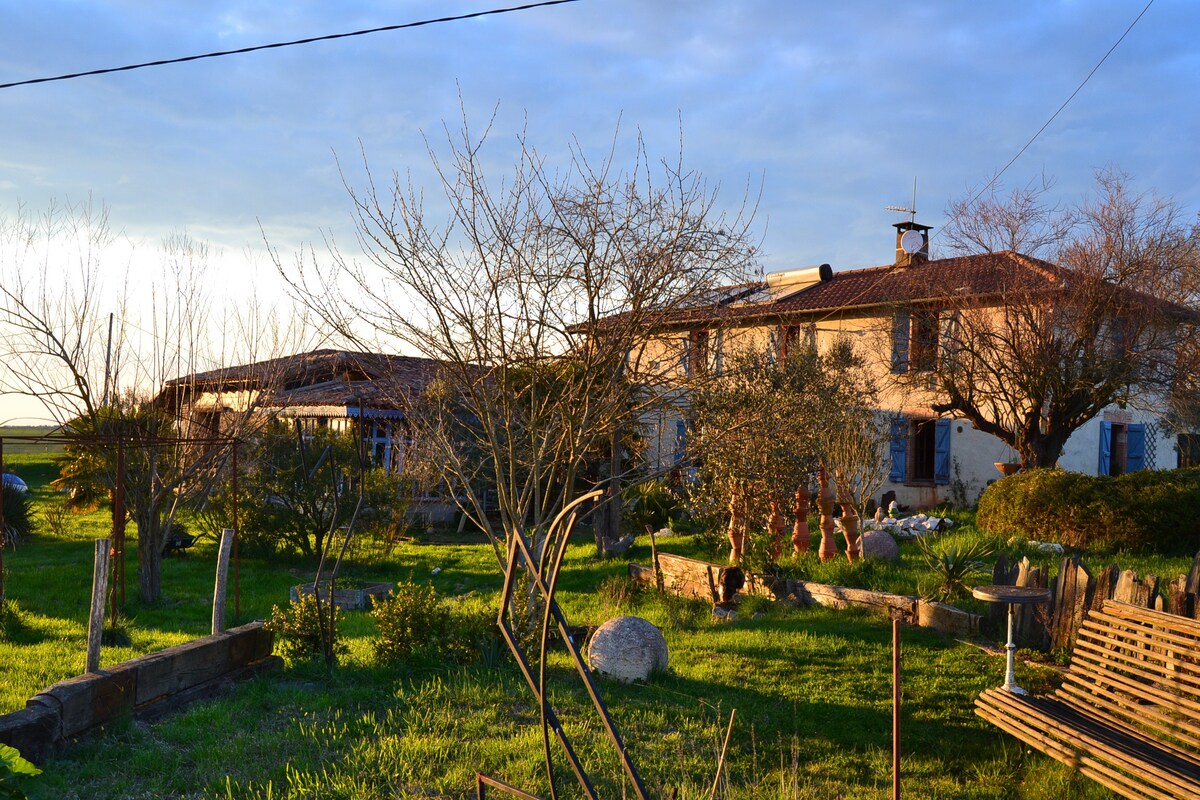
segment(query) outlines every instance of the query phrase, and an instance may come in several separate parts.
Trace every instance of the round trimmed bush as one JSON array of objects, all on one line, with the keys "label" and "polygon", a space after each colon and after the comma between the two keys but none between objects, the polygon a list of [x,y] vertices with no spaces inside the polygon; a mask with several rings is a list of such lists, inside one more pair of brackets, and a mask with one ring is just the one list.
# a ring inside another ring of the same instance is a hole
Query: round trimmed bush
[{"label": "round trimmed bush", "polygon": [[1004,537],[1016,536],[1059,543],[1067,547],[1100,551],[1124,550],[1170,554],[1190,554],[1200,549],[1200,467],[1177,470],[1143,470],[1115,477],[1093,476],[1056,469],[1040,469],[1005,477],[988,487],[981,497],[976,522],[985,532]]}]

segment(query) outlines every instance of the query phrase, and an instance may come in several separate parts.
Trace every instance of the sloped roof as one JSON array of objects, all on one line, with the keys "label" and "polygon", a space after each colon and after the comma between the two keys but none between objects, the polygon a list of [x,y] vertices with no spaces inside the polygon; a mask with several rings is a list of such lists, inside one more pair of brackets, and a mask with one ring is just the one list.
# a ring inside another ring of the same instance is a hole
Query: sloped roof
[{"label": "sloped roof", "polygon": [[443,365],[437,360],[409,356],[322,349],[304,353],[182,376],[167,382],[159,396],[160,400],[180,400],[183,395],[192,393],[249,390],[265,392],[260,402],[274,406],[353,406],[361,400],[369,407],[395,409],[401,405],[400,394],[421,390]]},{"label": "sloped roof", "polygon": [[[1027,293],[1069,291],[1074,276],[1071,271],[1046,261],[1009,251],[924,261],[908,266],[891,265],[843,271],[786,295],[768,298],[766,282],[760,283],[761,293],[747,293],[755,302],[723,302],[705,306],[667,310],[656,322],[656,327],[671,329],[699,324],[743,325],[766,320],[799,318],[850,311],[882,313],[897,304],[957,305],[995,300],[1013,292]],[[1114,290],[1145,303],[1191,316],[1185,309],[1138,292],[1113,286]]]}]

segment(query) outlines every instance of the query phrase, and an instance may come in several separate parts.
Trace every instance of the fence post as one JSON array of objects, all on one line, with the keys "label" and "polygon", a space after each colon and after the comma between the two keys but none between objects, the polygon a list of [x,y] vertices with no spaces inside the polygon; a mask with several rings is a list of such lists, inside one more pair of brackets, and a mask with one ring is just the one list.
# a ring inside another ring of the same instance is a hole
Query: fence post
[{"label": "fence post", "polygon": [[112,541],[109,537],[95,540],[95,552],[92,594],[88,629],[86,673],[98,672],[100,661],[100,650],[106,602],[110,555]]},{"label": "fence post", "polygon": [[218,555],[214,594],[211,633],[215,634],[223,632],[225,628],[225,606],[228,570],[230,557],[230,552],[234,534],[233,529],[225,528],[222,532]]}]

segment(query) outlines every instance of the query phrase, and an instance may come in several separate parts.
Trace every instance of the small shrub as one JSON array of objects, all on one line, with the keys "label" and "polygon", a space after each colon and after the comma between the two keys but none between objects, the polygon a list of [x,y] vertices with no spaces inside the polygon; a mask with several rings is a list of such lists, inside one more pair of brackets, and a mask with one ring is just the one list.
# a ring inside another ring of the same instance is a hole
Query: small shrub
[{"label": "small shrub", "polygon": [[114,620],[107,621],[101,632],[101,643],[106,646],[129,647],[132,643],[132,638],[130,630],[130,620],[122,614],[118,614]]},{"label": "small shrub", "polygon": [[33,532],[33,515],[29,493],[4,483],[0,489],[3,493],[3,514],[4,532],[6,539],[4,543],[8,544],[19,543]]},{"label": "small shrub", "polygon": [[73,527],[73,513],[65,497],[55,497],[54,499],[44,502],[39,511],[39,517],[52,535],[58,538],[66,538]]},{"label": "small shrub", "polygon": [[[329,608],[327,603],[321,604],[320,609],[325,615],[324,621],[319,616],[317,598],[311,594],[302,596],[282,610],[278,605],[273,607],[271,616],[265,627],[275,633],[278,651],[288,663],[295,664],[313,661],[324,657]],[[343,614],[335,607],[333,612],[334,618],[334,635],[333,654],[335,658],[348,653],[348,648],[338,635]]]},{"label": "small shrub", "polygon": [[668,525],[672,519],[679,515],[681,508],[681,500],[664,478],[635,484],[625,490],[623,514],[626,520],[639,535],[647,528],[658,530]]},{"label": "small shrub", "polygon": [[16,604],[11,599],[6,599],[0,605],[0,641],[17,641],[24,631],[24,622],[21,612]]},{"label": "small shrub", "polygon": [[[740,565],[745,572],[760,575],[779,575],[777,561],[772,552],[772,538],[770,532],[764,529],[751,527],[747,532],[743,542],[743,552]],[[791,548],[790,533],[784,537],[787,542],[780,542],[781,554],[784,545]]]},{"label": "small shrub", "polygon": [[494,610],[466,599],[448,601],[438,596],[433,586],[406,581],[398,584],[388,599],[375,605],[370,613],[380,632],[373,645],[376,660],[384,665],[450,663],[468,663],[481,660],[497,662],[501,652],[499,631]]},{"label": "small shrub", "polygon": [[446,660],[458,663],[480,662],[489,668],[499,665],[505,651],[497,622],[496,609],[484,606],[474,607],[461,602],[456,603],[450,603],[450,617],[444,651]]},{"label": "small shrub", "polygon": [[376,604],[370,613],[378,628],[379,634],[373,645],[376,660],[384,664],[394,664],[418,660],[431,661],[440,658],[443,644],[450,626],[450,612],[432,585],[405,581],[398,584],[386,601]]},{"label": "small shrub", "polygon": [[972,540],[962,544],[931,544],[925,536],[917,540],[921,554],[932,573],[932,583],[920,587],[922,595],[940,601],[954,601],[965,595],[969,590],[968,578],[989,568],[987,560],[992,554],[991,547],[983,540]]}]

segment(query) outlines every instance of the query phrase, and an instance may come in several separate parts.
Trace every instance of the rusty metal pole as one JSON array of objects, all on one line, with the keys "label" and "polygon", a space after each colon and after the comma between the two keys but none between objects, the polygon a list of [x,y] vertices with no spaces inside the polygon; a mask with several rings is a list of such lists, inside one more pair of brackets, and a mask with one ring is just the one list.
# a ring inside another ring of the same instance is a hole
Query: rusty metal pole
[{"label": "rusty metal pole", "polygon": [[0,436],[0,611],[2,611],[5,598],[4,571],[4,550],[7,544],[7,537],[4,513],[4,507],[3,476],[4,472],[3,451],[3,438]]},{"label": "rusty metal pole", "polygon": [[900,619],[897,617],[892,619],[892,660],[893,682],[893,713],[892,728],[893,750],[892,764],[893,768],[893,781],[892,800],[900,800],[900,757],[901,753],[900,730],[900,713],[901,705],[900,682]]},{"label": "rusty metal pole", "polygon": [[235,439],[233,443],[232,463],[233,473],[232,479],[233,509],[232,519],[233,531],[232,549],[234,580],[234,620],[240,620],[240,562],[238,552],[239,529],[238,460],[239,441]]},{"label": "rusty metal pole", "polygon": [[117,445],[116,463],[112,513],[112,575],[110,616],[112,625],[116,625],[118,608],[117,591],[119,585],[120,599],[120,608],[124,608],[126,601],[125,576],[125,514],[124,491],[124,446],[122,441],[118,440]]}]

